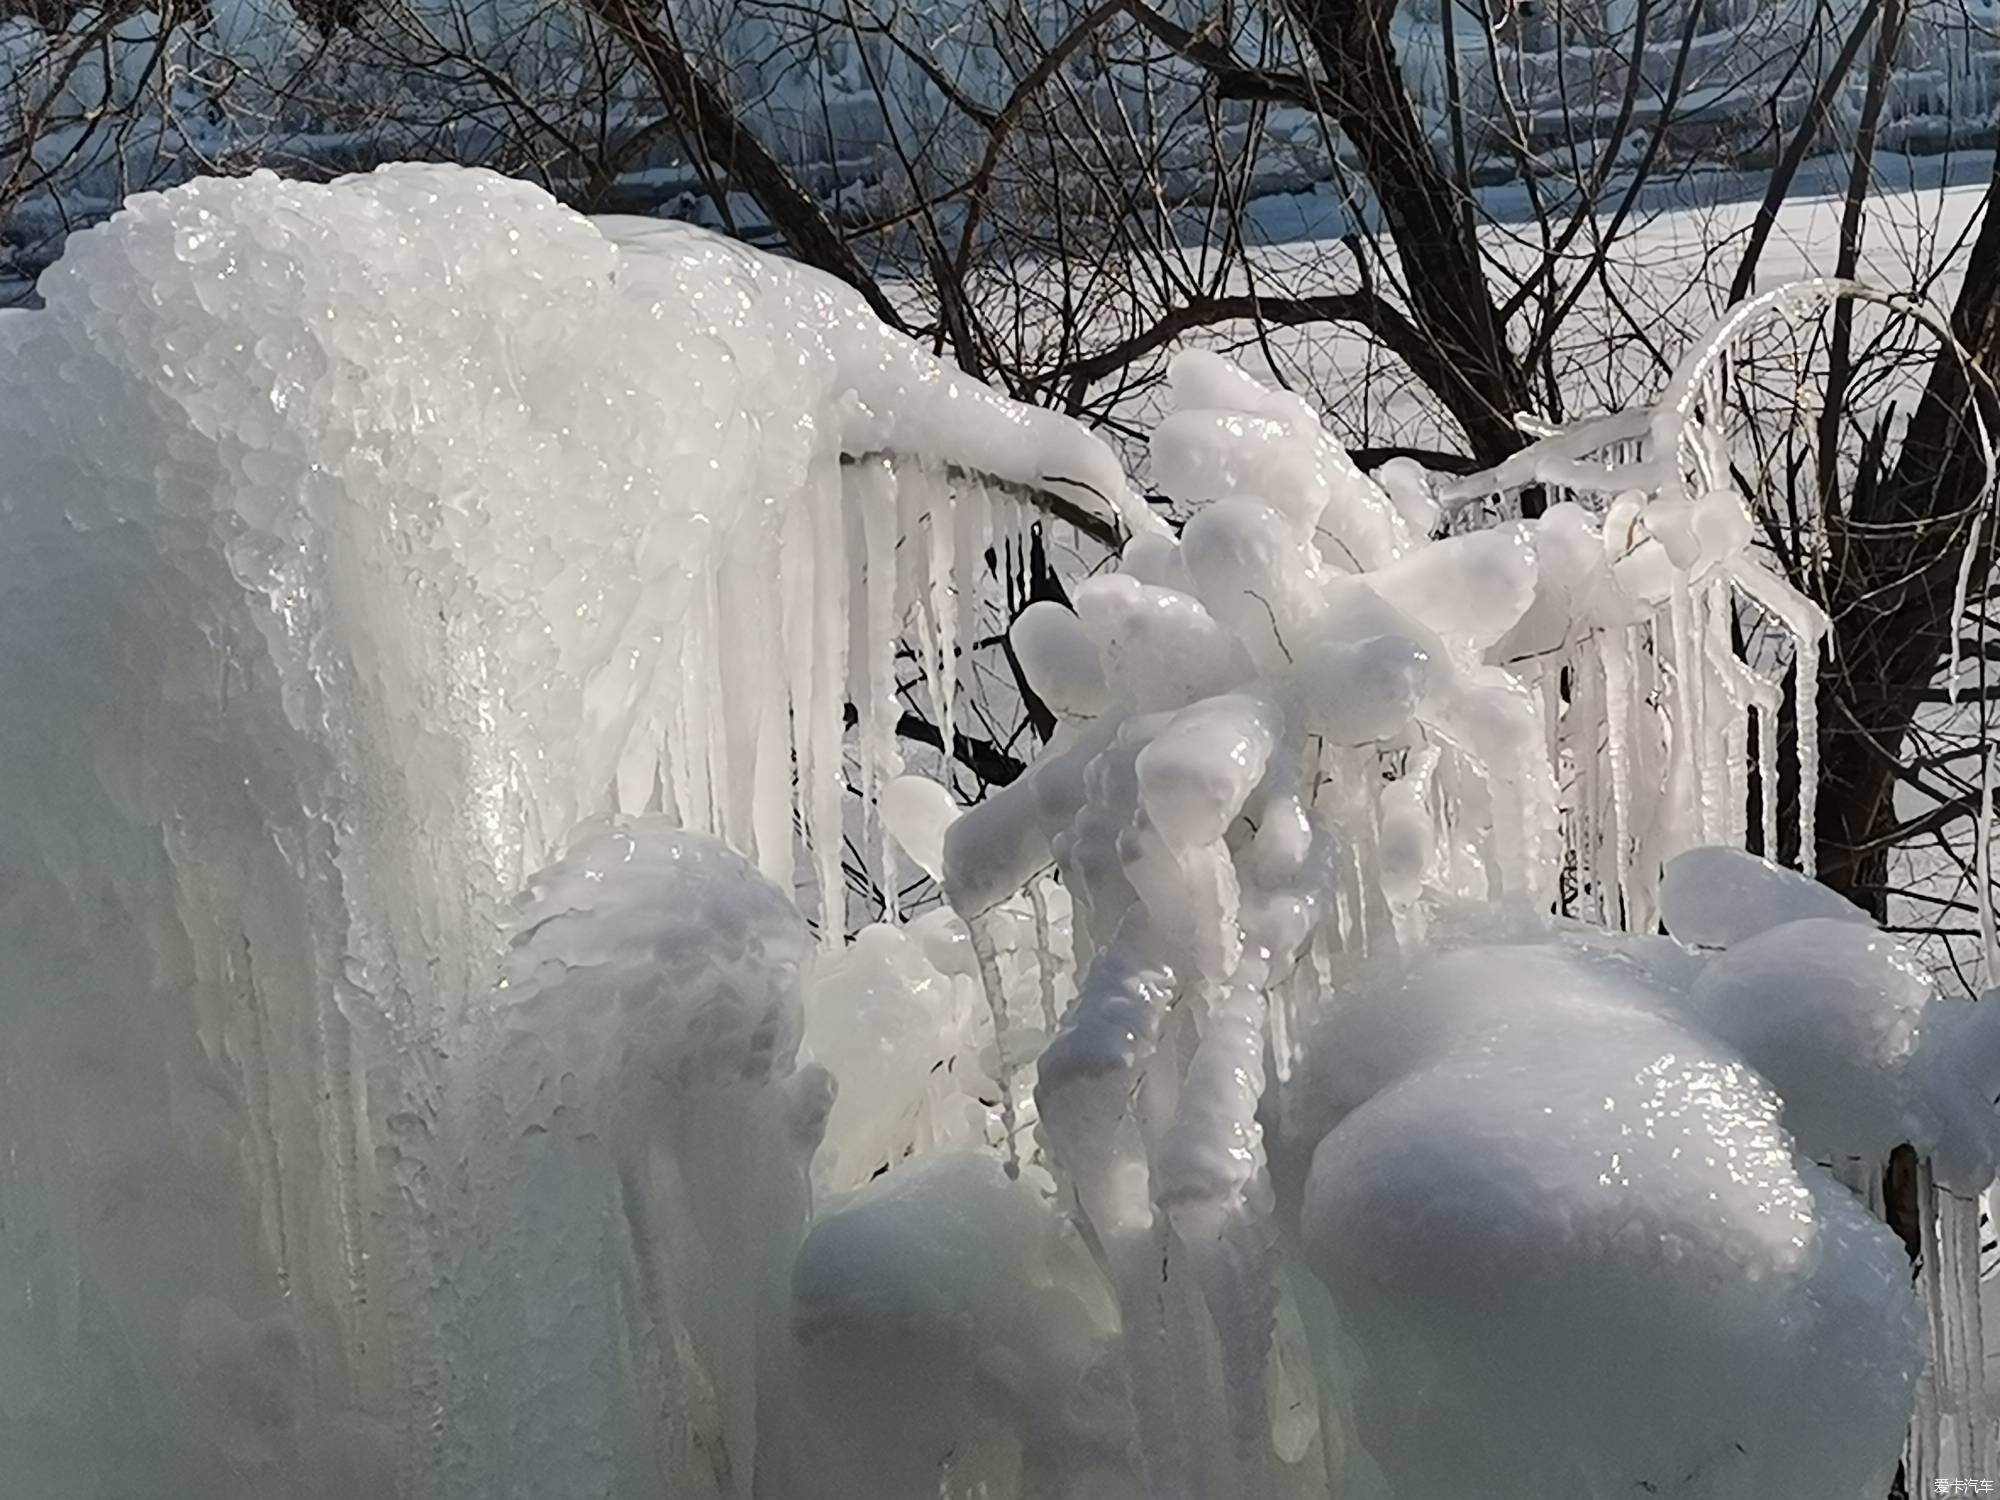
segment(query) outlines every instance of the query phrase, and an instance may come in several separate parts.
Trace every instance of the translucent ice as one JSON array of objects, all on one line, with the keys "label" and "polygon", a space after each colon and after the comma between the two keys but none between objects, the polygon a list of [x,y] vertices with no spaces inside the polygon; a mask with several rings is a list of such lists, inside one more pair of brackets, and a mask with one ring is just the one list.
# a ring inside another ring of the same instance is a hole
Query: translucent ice
[{"label": "translucent ice", "polygon": [[[1740,595],[1794,634],[1803,673],[1821,622],[1754,558],[1734,494],[1691,499],[1641,464],[1608,514],[1563,502],[1538,519],[1428,543],[1407,525],[1424,507],[1346,475],[1312,416],[1207,357],[1183,356],[1152,454],[1160,484],[1194,510],[1179,540],[1135,540],[1118,570],[1078,586],[1074,627],[1047,604],[1025,632],[1062,727],[1022,780],[957,822],[945,839],[945,890],[970,920],[1053,861],[1079,912],[1077,999],[1037,1066],[1044,1159],[1074,1200],[1117,1297],[1141,1475],[1153,1500],[1272,1484],[1248,1474],[1273,1422],[1265,1394],[1288,1318],[1311,1316],[1281,1269],[1293,1223],[1365,1373],[1317,1366],[1326,1469],[1338,1488],[1378,1473],[1392,1496],[1632,1491],[1863,1493],[1892,1473],[1922,1354],[1900,1245],[1811,1159],[1880,1159],[1898,1142],[1965,1141],[1969,1176],[1991,1159],[1976,1089],[1919,1044],[1939,1012],[1887,938],[1798,875],[1698,845],[1741,829],[1749,784],[1731,747],[1777,690],[1736,656],[1720,614]],[[1553,938],[1545,916],[1560,864],[1587,904],[1643,932],[1663,908],[1681,940]],[[1814,979],[1788,980],[1776,952],[1815,942],[1828,956]],[[1203,1412],[1221,1407],[1237,1446],[1232,1460],[1204,1448]],[[1428,936],[1445,949],[1498,935],[1390,980]],[[1466,1266],[1490,1232],[1510,1242],[1491,1268]],[[1546,452],[1519,466],[1525,484],[1569,463]],[[1838,1442],[1815,1437],[1824,1411],[1842,1412]],[[1344,1431],[1366,1463],[1331,1456]],[[1759,1390],[1787,1392],[1753,1419]]]},{"label": "translucent ice", "polygon": [[[680,225],[582,219],[528,184],[442,167],[400,167],[324,185],[259,175],[136,198],[43,277],[44,308],[0,317],[0,692],[40,704],[0,735],[6,952],[21,984],[0,1022],[46,1080],[1,1104],[9,1141],[66,1143],[7,1177],[0,1244],[10,1344],[44,1391],[40,1428],[58,1435],[45,1494],[746,1495],[758,1469],[758,1390],[788,1359],[782,1289],[806,1211],[807,1155],[833,1104],[824,1073],[796,1071],[801,921],[746,865],[644,823],[570,835],[597,815],[651,815],[725,840],[789,892],[802,822],[824,942],[839,942],[847,828],[843,712],[854,703],[871,786],[894,780],[893,661],[912,630],[942,685],[953,579],[903,567],[902,529],[979,537],[1006,484],[1058,484],[1072,503],[1141,530],[1152,523],[1104,445],[1064,419],[1006,402],[882,329],[847,288]],[[976,1076],[941,1101],[974,1117],[923,1139],[985,1141]],[[757,1002],[709,973],[769,961]],[[125,1391],[115,1443],[80,1436]],[[841,1120],[850,1165],[874,1148]],[[215,1420],[181,1419],[182,1386]]]},{"label": "translucent ice", "polygon": [[1926,1080],[1918,1064],[1924,1029],[1934,1003],[1932,983],[1907,949],[1869,924],[1835,918],[1811,918],[1766,929],[1711,960],[1688,995],[1687,1012],[1708,1031],[1731,1045],[1783,1094],[1786,1124],[1806,1152],[1822,1162],[1851,1157],[1876,1162],[1904,1141],[1930,1144],[1936,1130],[1924,1119]]},{"label": "translucent ice", "polygon": [[1867,915],[1826,886],[1747,851],[1716,847],[1691,850],[1666,864],[1660,895],[1662,918],[1668,930],[1686,944],[1725,948],[1788,922],[1817,918],[1866,923]]},{"label": "translucent ice", "polygon": [[1359,1437],[1395,1497],[1475,1492],[1501,1500],[1564,1494],[1868,1494],[1887,1491],[1916,1377],[1917,1323],[1903,1247],[1832,1179],[1795,1159],[1773,1092],[1731,1053],[1658,1017],[1615,1004],[1590,1014],[1512,1013],[1360,1107],[1315,1151],[1302,1222],[1308,1256],[1360,1347]]},{"label": "translucent ice", "polygon": [[[1893,1468],[1916,1377],[1928,1434],[1978,1409],[1977,1216],[1951,1204],[1927,1218],[1921,1330],[1900,1245],[1813,1158],[1859,1182],[1906,1139],[1949,1191],[1976,1195],[1993,1174],[2000,1009],[1932,993],[1887,937],[1786,872],[1701,846],[1744,842],[1750,717],[1776,718],[1775,659],[1796,672],[1806,783],[1820,615],[1768,568],[1689,405],[1545,437],[1491,476],[1361,475],[1307,405],[1206,354],[1177,358],[1152,466],[1186,520],[1175,535],[1138,502],[1107,446],[1057,415],[1015,406],[886,331],[837,283],[680,226],[575,217],[528,185],[443,168],[399,168],[321,186],[259,176],[146,198],[72,242],[36,310],[0,321],[0,944],[12,979],[0,1001],[0,1469],[53,1500],[107,1494],[583,1500],[1095,1500],[1553,1494],[1864,1495]],[[1022,488],[1056,492],[1130,535],[1116,563],[1007,623],[1024,675],[1058,722],[1025,774],[965,810],[896,749],[906,692],[950,741],[979,631],[985,543],[1019,525]],[[940,878],[950,908],[855,930],[844,893],[893,889],[903,861]],[[1539,518],[1467,534],[1468,507],[1533,483],[1570,491]],[[1730,625],[1746,609],[1776,631],[1777,658],[1743,660]]]}]

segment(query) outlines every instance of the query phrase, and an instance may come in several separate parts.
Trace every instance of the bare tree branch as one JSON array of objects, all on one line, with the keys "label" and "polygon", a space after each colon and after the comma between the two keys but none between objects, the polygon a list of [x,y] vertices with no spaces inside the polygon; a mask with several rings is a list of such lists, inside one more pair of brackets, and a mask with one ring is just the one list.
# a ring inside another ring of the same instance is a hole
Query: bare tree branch
[{"label": "bare tree branch", "polygon": [[690,148],[715,165],[727,181],[755,199],[786,244],[802,262],[828,272],[856,289],[885,324],[908,332],[904,320],[817,201],[747,127],[720,89],[703,77],[683,51],[634,0],[581,0],[582,4],[626,43],[648,74],[679,125]]}]

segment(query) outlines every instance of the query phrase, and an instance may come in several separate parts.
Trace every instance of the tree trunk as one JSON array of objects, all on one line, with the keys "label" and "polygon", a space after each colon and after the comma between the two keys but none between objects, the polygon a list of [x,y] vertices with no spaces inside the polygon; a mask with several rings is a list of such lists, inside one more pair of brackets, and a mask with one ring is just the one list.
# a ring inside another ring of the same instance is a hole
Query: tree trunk
[{"label": "tree trunk", "polygon": [[1328,80],[1330,114],[1359,154],[1370,184],[1383,209],[1393,239],[1414,321],[1435,342],[1440,359],[1469,399],[1449,404],[1470,413],[1464,419],[1470,450],[1482,465],[1495,464],[1525,445],[1513,417],[1530,406],[1525,383],[1508,344],[1476,245],[1463,234],[1460,202],[1414,112],[1388,33],[1394,0],[1286,0],[1300,22]]},{"label": "tree trunk", "polygon": [[[1872,484],[1865,469],[1845,514],[1829,512],[1828,610],[1834,623],[1837,668],[1821,684],[1822,776],[1817,833],[1820,865],[1827,881],[1874,910],[1886,851],[1881,842],[1898,824],[1892,800],[1903,744],[1922,699],[1949,653],[1956,579],[1973,509],[1987,502],[1987,477],[1979,424],[2000,432],[2000,413],[1987,372],[2000,365],[2000,213],[1994,212],[2000,157],[1950,323],[1966,357],[1940,350],[1892,470]],[[1991,536],[1972,577],[1983,586],[1991,560]]]}]

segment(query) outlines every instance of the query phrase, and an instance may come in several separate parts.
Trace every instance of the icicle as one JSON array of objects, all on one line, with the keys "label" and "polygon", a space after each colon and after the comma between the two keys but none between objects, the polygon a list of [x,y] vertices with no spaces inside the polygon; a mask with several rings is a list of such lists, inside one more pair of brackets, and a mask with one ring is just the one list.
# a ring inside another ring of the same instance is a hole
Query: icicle
[{"label": "icicle", "polygon": [[1741,848],[1746,841],[1749,786],[1747,728],[1751,706],[1762,684],[1736,656],[1732,635],[1733,597],[1726,579],[1711,579],[1705,590],[1705,657],[1710,670],[1703,753],[1709,764],[1709,782],[1717,791],[1716,821],[1710,839]]},{"label": "icicle", "polygon": [[1664,705],[1671,691],[1663,656],[1668,625],[1658,614],[1642,629],[1641,645],[1633,652],[1633,675],[1630,696],[1635,707],[1632,776],[1633,824],[1629,855],[1630,900],[1624,915],[1624,925],[1631,931],[1649,931],[1657,917],[1659,877],[1666,855],[1664,844],[1672,831],[1674,810],[1669,738],[1671,731]]},{"label": "icicle", "polygon": [[980,585],[986,574],[986,554],[993,537],[992,505],[985,485],[971,482],[956,493],[953,509],[956,607],[955,636],[959,649],[956,661],[947,658],[946,677],[960,691],[971,693],[974,673],[974,646],[978,639]]},{"label": "icicle", "polygon": [[1612,785],[1611,843],[1614,853],[1615,881],[1625,924],[1632,923],[1633,903],[1629,877],[1632,830],[1632,772],[1629,735],[1632,711],[1632,635],[1630,627],[1614,626],[1597,636],[1597,651],[1604,676],[1606,745]]},{"label": "icicle", "polygon": [[[1294,1006],[1299,970],[1295,970],[1293,977],[1289,982],[1272,990],[1267,999],[1268,1008],[1269,1053],[1276,1080],[1281,1085],[1288,1084],[1292,1078]],[[1282,1091],[1274,1091],[1273,1098],[1282,1098]]]},{"label": "icicle", "polygon": [[1012,1062],[1009,1053],[1011,1039],[1005,990],[1002,982],[992,928],[995,918],[991,911],[967,919],[983,992],[991,1015],[996,1056],[996,1083],[999,1091],[1006,1171],[1009,1178],[1018,1178],[1020,1170]]},{"label": "icicle", "polygon": [[837,455],[827,463],[806,497],[811,505],[815,554],[811,682],[807,711],[813,745],[812,776],[805,786],[810,829],[820,889],[822,942],[839,946],[846,936],[843,737],[848,676],[849,558]]},{"label": "icicle", "polygon": [[[1800,867],[1805,874],[1816,874],[1816,820],[1819,768],[1817,689],[1820,643],[1830,628],[1825,612],[1781,578],[1751,560],[1739,557],[1727,568],[1732,581],[1748,597],[1789,631],[1795,646],[1794,673],[1796,700],[1797,754],[1800,783],[1799,805]],[[1769,857],[1776,857],[1775,845],[1766,851]]]},{"label": "icicle", "polygon": [[682,654],[679,669],[681,684],[670,751],[674,774],[673,789],[677,812],[683,826],[702,831],[709,827],[712,810],[711,790],[708,778],[709,762],[706,750],[706,712],[705,691],[708,675],[700,669],[697,650],[689,649]]},{"label": "icicle", "polygon": [[811,840],[815,753],[819,744],[810,723],[817,649],[815,634],[819,619],[814,592],[817,570],[816,530],[809,495],[798,498],[780,517],[779,556],[780,609],[784,660],[782,669],[792,767],[797,789],[794,806],[804,815],[806,837]]},{"label": "icicle", "polygon": [[721,615],[716,603],[716,571],[709,569],[703,585],[708,597],[703,606],[706,623],[692,644],[696,672],[700,673],[704,710],[701,716],[700,754],[704,763],[710,810],[704,830],[727,838],[733,762],[727,744],[728,706],[727,680],[722,666]]},{"label": "icicle", "polygon": [[[887,915],[887,866],[877,857],[881,838],[876,802],[879,766],[876,748],[880,726],[872,691],[871,615],[867,572],[868,544],[865,513],[876,500],[870,479],[844,469],[842,491],[847,593],[853,604],[843,625],[846,642],[845,702],[838,706],[843,718],[853,715],[852,774],[850,781],[858,795],[852,836],[864,893],[881,893],[879,911],[867,911],[868,919]],[[851,756],[843,743],[841,761],[845,768]]]},{"label": "icicle", "polygon": [[947,777],[955,743],[955,686],[958,669],[958,605],[953,595],[957,553],[956,544],[958,500],[954,485],[939,474],[926,487],[930,501],[928,526],[930,565],[927,610],[931,644],[935,654],[936,668],[929,673],[934,713],[940,730]]},{"label": "icicle", "polygon": [[1817,636],[1800,635],[1795,638],[1797,757],[1799,781],[1799,867],[1804,874],[1817,874],[1816,838],[1819,764],[1817,692],[1819,645]]},{"label": "icicle", "polygon": [[2000,747],[1990,746],[1982,764],[1979,817],[1976,832],[1975,865],[1978,887],[1978,910],[1985,984],[1989,989],[2000,981],[2000,926],[1996,926],[1993,892],[1992,847],[1996,755],[2000,753]]},{"label": "icicle", "polygon": [[1041,1005],[1048,1034],[1052,1038],[1059,1023],[1055,986],[1055,958],[1051,926],[1042,876],[1030,880],[1027,888],[1034,918],[1035,954]]},{"label": "icicle", "polygon": [[[764,527],[747,527],[727,539],[725,553],[697,579],[701,612],[713,623],[710,638],[714,684],[740,684],[752,681],[762,665],[763,606],[769,591],[756,592],[740,587],[749,554],[764,551]],[[755,693],[720,691],[713,738],[715,763],[724,771],[719,805],[719,835],[733,847],[748,851],[755,847],[755,748],[761,725],[761,706]],[[670,662],[679,650],[682,637],[675,615],[662,613],[653,630],[662,657]],[[642,811],[640,806],[626,806],[626,811]]]},{"label": "icicle", "polygon": [[1025,574],[1026,529],[1026,508],[1012,497],[996,494],[993,500],[1000,536],[998,548],[1006,581],[1007,605],[1007,619],[1011,618],[1026,602],[1021,596],[1020,580]]},{"label": "icicle", "polygon": [[[935,625],[931,603],[933,590],[931,559],[932,549],[925,534],[930,523],[926,508],[931,489],[930,474],[919,467],[898,471],[897,497],[900,544],[898,551],[896,618],[900,628],[914,627],[916,659],[934,715],[941,695]],[[949,762],[941,779],[949,784]]]},{"label": "icicle", "polygon": [[1957,571],[1952,609],[1948,629],[1949,664],[1947,678],[1948,701],[1957,705],[1961,670],[1960,624],[1966,616],[1970,581],[1987,513],[1983,508],[1974,513],[1966,547],[1962,553]]},{"label": "icicle", "polygon": [[[858,707],[865,795],[871,810],[877,789],[903,772],[903,761],[896,734],[895,660],[898,637],[898,591],[897,564],[898,479],[887,461],[871,468],[856,497],[862,536],[866,652],[863,663],[864,679]],[[874,852],[883,893],[885,921],[896,921],[898,900],[890,835],[877,818]]]},{"label": "icicle", "polygon": [[1587,788],[1587,872],[1593,894],[1595,921],[1616,926],[1618,904],[1616,830],[1611,805],[1611,778],[1607,752],[1610,729],[1605,672],[1596,641],[1579,642],[1573,658],[1573,679],[1583,684],[1581,704],[1572,704],[1571,713],[1577,716],[1572,739]]},{"label": "icicle", "polygon": [[[1736,766],[1732,766],[1727,753],[1728,726],[1741,716],[1728,696],[1729,686],[1718,651],[1715,632],[1719,617],[1712,584],[1692,592],[1693,616],[1690,641],[1696,665],[1695,690],[1697,721],[1692,743],[1698,763],[1702,837],[1705,843],[1734,842],[1729,832]],[[1722,644],[1726,654],[1726,629]]]},{"label": "icicle", "polygon": [[1729,847],[1741,848],[1746,846],[1749,791],[1748,750],[1749,705],[1747,701],[1731,701],[1732,711],[1722,718],[1724,729],[1718,749],[1728,782],[1728,796],[1724,805],[1725,821],[1720,831],[1721,840]]},{"label": "icicle", "polygon": [[1571,815],[1570,836],[1579,917],[1600,919],[1602,892],[1597,872],[1599,867],[1598,782],[1599,677],[1594,664],[1573,649],[1563,660],[1556,676],[1567,675],[1570,690],[1568,706],[1562,708],[1561,754],[1566,757]]},{"label": "icicle", "polygon": [[[751,816],[759,871],[785,891],[793,888],[795,847],[793,813],[793,786],[785,663],[786,645],[780,615],[761,636],[761,671],[747,689],[759,699],[754,754]],[[773,556],[768,559],[772,576],[778,573],[779,559]]]},{"label": "icicle", "polygon": [[1540,701],[1539,709],[1543,741],[1543,755],[1548,765],[1561,775],[1563,740],[1561,675],[1559,667],[1541,673],[1535,684]]},{"label": "icicle", "polygon": [[[1673,775],[1686,796],[1685,812],[1692,814],[1692,829],[1677,823],[1666,852],[1670,854],[1711,839],[1711,798],[1700,748],[1702,738],[1700,629],[1695,604],[1686,573],[1676,569],[1673,581],[1669,614],[1673,646],[1673,687],[1678,711],[1672,730]],[[1673,809],[1677,819],[1682,809]]]},{"label": "icicle", "polygon": [[1778,731],[1777,704],[1760,697],[1754,704],[1758,743],[1758,766],[1762,851],[1765,857],[1775,861],[1777,857],[1779,832],[1777,783],[1778,773],[1777,737]]}]

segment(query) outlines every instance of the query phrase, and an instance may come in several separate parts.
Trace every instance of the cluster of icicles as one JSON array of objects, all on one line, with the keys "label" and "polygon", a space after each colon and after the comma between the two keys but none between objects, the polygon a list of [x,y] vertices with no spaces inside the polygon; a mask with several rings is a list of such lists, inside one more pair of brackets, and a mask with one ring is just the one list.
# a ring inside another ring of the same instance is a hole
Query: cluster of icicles
[{"label": "cluster of icicles", "polygon": [[[1778,675],[1796,674],[1800,785],[1812,786],[1818,612],[1762,563],[1704,416],[1726,339],[1693,357],[1658,408],[1543,438],[1498,473],[1447,483],[1405,463],[1363,476],[1304,403],[1201,353],[1180,356],[1149,464],[1174,524],[1138,501],[1108,448],[1068,421],[1006,402],[884,330],[847,288],[691,229],[575,216],[527,185],[449,168],[394,168],[324,186],[260,176],[137,199],[43,278],[44,308],[0,319],[0,696],[27,707],[0,731],[0,942],[20,979],[0,1021],[19,1078],[1,1097],[0,1467],[49,1500],[108,1493],[551,1500],[1289,1496],[1595,1493],[1823,1496],[1887,1481],[1915,1385],[1925,1405],[1920,1478],[1991,1456],[1977,1318],[1976,1196],[1993,1172],[1985,1007],[1946,1002],[1872,926],[1807,880],[1741,854],[1756,723],[1761,786],[1774,787]],[[982,584],[1052,501],[1128,538],[1115,565],[1004,622],[1023,678],[1057,726],[1022,776],[969,809],[907,767],[897,728],[913,702],[953,746],[995,609]],[[1901,1248],[1815,1161],[1865,1184],[1899,1141],[1925,1146],[1946,1199],[1925,1268],[1937,1351],[1924,1378]],[[1537,518],[1465,529],[1465,513],[1533,485],[1557,501]],[[940,882],[948,904],[900,922],[893,893],[912,866]],[[851,879],[889,918],[847,935]],[[1746,618],[1775,627],[1757,661],[1734,645]]]},{"label": "cluster of icicles", "polygon": [[[1267,1131],[1310,1145],[1340,1116],[1320,1075],[1293,1080],[1313,1047],[1357,1050],[1332,1066],[1366,1073],[1421,1054],[1372,1035],[1328,995],[1371,988],[1386,969],[1477,934],[1527,942],[1564,882],[1569,912],[1633,933],[1659,929],[1662,876],[1686,850],[1745,841],[1754,714],[1761,786],[1775,788],[1779,672],[1811,703],[1824,617],[1755,556],[1745,501],[1717,482],[1728,466],[1697,420],[1721,345],[1696,354],[1659,409],[1547,436],[1499,472],[1443,485],[1406,464],[1363,477],[1305,405],[1200,352],[1180,355],[1172,370],[1173,411],[1153,435],[1150,472],[1187,521],[1176,536],[1135,538],[1117,570],[1077,584],[1072,608],[1033,604],[1012,627],[1024,676],[1062,725],[1026,777],[957,817],[941,841],[948,899],[968,923],[1000,1041],[1008,1160],[1015,1160],[1016,1081],[1007,1074],[1008,989],[982,924],[1052,867],[1075,910],[1072,954],[1038,953],[1036,970],[1075,979],[1076,996],[1036,1064],[1032,1103],[1040,1147],[1117,1292],[1138,1449],[1154,1500],[1211,1493],[1199,1447],[1203,1402],[1185,1366],[1214,1337],[1233,1434],[1246,1454],[1266,1433],[1285,1193],[1274,1194]],[[1869,1183],[1897,1142],[1973,1141],[1941,1220],[1954,1257],[1925,1256],[1926,1291],[1951,1370],[1932,1369],[1917,1474],[1934,1473],[1941,1411],[1961,1470],[1992,1452],[1977,1329],[1977,1198],[1991,1174],[1989,1077],[1942,1087],[1956,1123],[1921,1125],[1928,1082],[1883,1107],[1890,1123],[1871,1133],[1787,1119],[1803,1150]],[[1801,1031],[1827,1028],[1857,1055],[1843,1085],[1868,1098],[1910,1053],[1930,992],[1875,973],[1912,967],[1894,946],[1871,939],[1839,960],[1851,994],[1802,948],[1776,950],[1827,988],[1823,1011],[1787,1015]],[[1725,864],[1688,866],[1669,926],[1684,945],[1721,947],[1802,918],[1860,919],[1845,903]],[[1535,484],[1562,496],[1541,515],[1434,540],[1446,507]],[[1499,1460],[1410,1465],[1439,1434],[1420,1425],[1387,1482],[1456,1484]],[[1535,1016],[1540,990],[1497,959],[1475,983]],[[1783,1045],[1742,1051],[1781,1085],[1822,1075]],[[1785,636],[1760,670],[1734,644],[1746,612]],[[1648,1006],[1679,1010],[1686,979],[1653,973]],[[1487,1492],[1532,1494],[1565,1471],[1529,1468]],[[1206,1319],[1162,1288],[1168,1266],[1197,1288]],[[1814,784],[1814,728],[1807,710],[1799,734],[1800,784]],[[1697,1005],[1700,1030],[1736,1042],[1743,1024]],[[1910,1036],[1878,1051],[1866,1040],[1901,1009]],[[1772,1482],[1769,1454],[1711,1491]],[[1969,1030],[1953,1046],[1975,1075],[1992,1064]],[[1800,1493],[1858,1472],[1792,1469]],[[1623,1076],[1612,1052],[1599,1062],[1608,1112]],[[1797,841],[1810,862],[1813,798],[1806,792]],[[1765,794],[1762,838],[1777,848],[1776,796]],[[1870,1396],[1897,1404],[1894,1358]],[[1552,1199],[1565,1174],[1560,1146],[1543,1168]],[[1577,1453],[1567,1461],[1595,1486],[1611,1476]],[[1517,922],[1466,920],[1479,905],[1513,912]],[[1532,1082],[1506,1103],[1535,1108],[1545,1097]],[[1734,901],[1736,913],[1711,923],[1698,907]],[[1807,304],[1827,290],[1807,287],[1771,300]],[[1783,1004],[1746,988],[1750,1008]],[[1482,1315],[1510,1321],[1501,1298]]]}]

